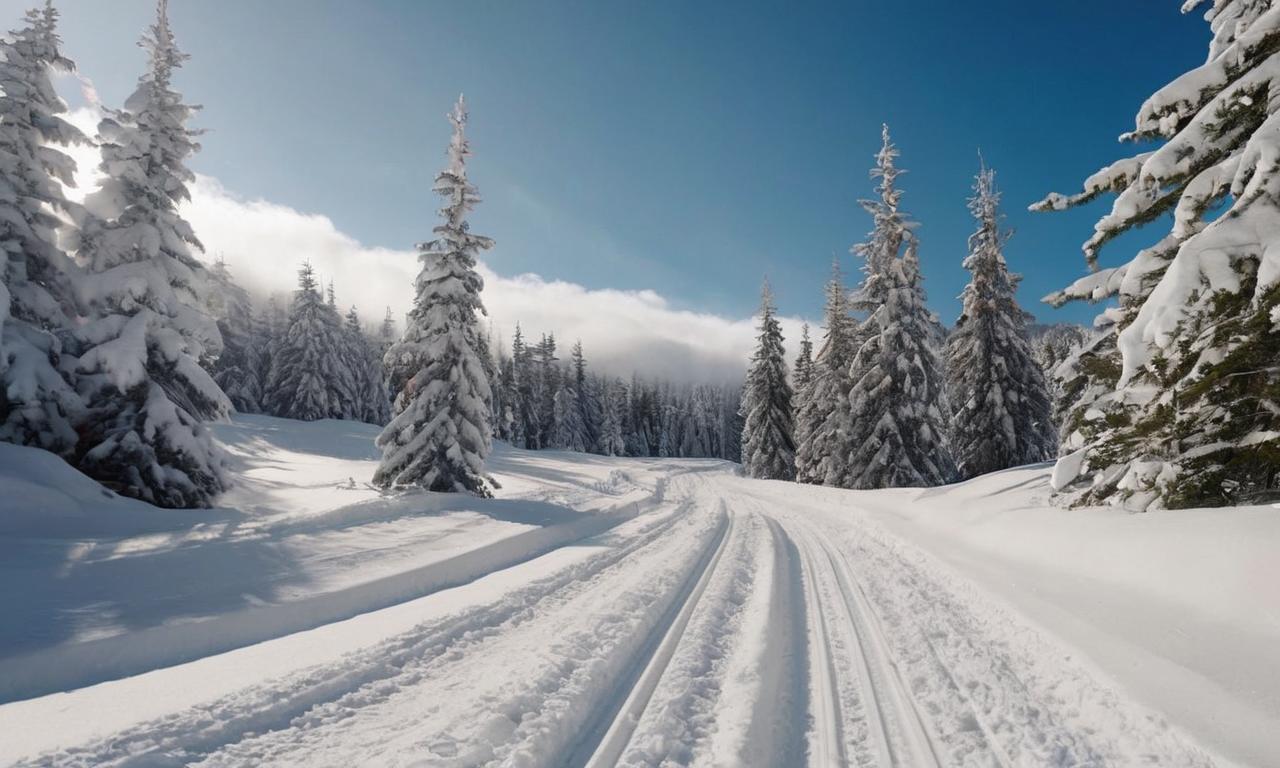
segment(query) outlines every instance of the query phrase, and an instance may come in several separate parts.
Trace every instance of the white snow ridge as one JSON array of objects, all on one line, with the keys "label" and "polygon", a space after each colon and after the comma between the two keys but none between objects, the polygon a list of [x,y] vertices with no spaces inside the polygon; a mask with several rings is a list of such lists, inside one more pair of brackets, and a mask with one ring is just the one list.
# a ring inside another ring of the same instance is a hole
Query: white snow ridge
[{"label": "white snow ridge", "polygon": [[943,489],[858,492],[739,477],[732,464],[712,460],[618,459],[496,446],[489,465],[500,487],[494,499],[426,493],[387,495],[369,485],[378,459],[368,425],[238,416],[214,431],[242,481],[220,510],[169,513],[104,493],[49,453],[0,443],[0,494],[29,500],[27,515],[5,515],[0,557],[7,589],[0,593],[0,763],[7,765],[836,766],[1267,766],[1280,751],[1277,645],[1276,551],[1280,522],[1267,507],[1143,515],[1049,507],[1048,467],[1009,470]]}]

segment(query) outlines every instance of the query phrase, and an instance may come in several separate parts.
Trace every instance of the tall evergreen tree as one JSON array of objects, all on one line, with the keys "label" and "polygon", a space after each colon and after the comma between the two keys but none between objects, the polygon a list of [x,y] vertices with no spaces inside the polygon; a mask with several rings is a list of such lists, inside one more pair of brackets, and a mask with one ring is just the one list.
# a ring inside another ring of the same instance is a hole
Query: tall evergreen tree
[{"label": "tall evergreen tree", "polygon": [[802,335],[794,372],[795,386],[796,393],[800,393],[806,390],[813,376],[813,346],[810,337],[810,329],[808,323],[803,323],[802,328]]},{"label": "tall evergreen tree", "polygon": [[571,349],[570,370],[561,376],[556,405],[558,436],[556,442],[559,447],[577,451],[589,451],[595,446],[598,429],[595,399],[587,376],[585,355],[580,341],[576,341]]},{"label": "tall evergreen tree", "polygon": [[599,452],[606,456],[621,456],[625,454],[626,446],[623,433],[625,401],[625,386],[621,381],[610,379],[602,380],[601,391],[602,419],[599,446]]},{"label": "tall evergreen tree", "polygon": [[403,339],[387,354],[422,360],[422,368],[410,378],[398,398],[403,401],[398,414],[376,439],[384,455],[373,481],[380,486],[418,485],[429,490],[451,492],[463,491],[487,496],[490,492],[484,476],[484,461],[490,451],[490,389],[481,350],[477,312],[484,312],[480,297],[484,282],[475,269],[478,251],[492,247],[494,241],[471,232],[465,216],[480,199],[476,188],[468,181],[465,164],[470,152],[464,133],[467,116],[461,96],[450,115],[453,128],[446,167],[436,178],[434,190],[445,198],[441,222],[434,230],[437,238],[420,249],[422,268],[416,282],[417,295]]},{"label": "tall evergreen tree", "polygon": [[850,431],[849,488],[874,488],[939,485],[952,479],[955,469],[946,440],[948,410],[944,376],[937,350],[941,340],[941,327],[926,307],[912,222],[900,208],[901,192],[895,184],[901,170],[896,167],[897,152],[885,127],[872,178],[877,180],[878,199],[862,202],[875,221],[868,241],[855,248],[865,261],[863,282],[854,297],[853,306],[867,315],[859,331],[859,347],[850,366]]},{"label": "tall evergreen tree", "polygon": [[379,345],[383,354],[397,339],[395,320],[391,309],[388,305],[386,309],[383,321],[379,327],[378,338]]},{"label": "tall evergreen tree", "polygon": [[357,309],[353,305],[347,313],[344,328],[345,346],[348,360],[347,364],[356,394],[355,401],[356,405],[355,412],[348,416],[371,424],[385,425],[390,417],[390,405],[387,395],[382,364],[382,353],[375,341],[364,333]]},{"label": "tall evergreen tree", "polygon": [[788,378],[781,328],[776,316],[771,292],[767,281],[762,291],[761,314],[757,349],[753,356],[743,392],[741,410],[743,417],[742,446],[742,463],[747,475],[757,478],[789,480],[795,477],[795,447],[793,431],[792,391]]},{"label": "tall evergreen tree", "polygon": [[801,398],[796,418],[797,460],[797,479],[801,482],[844,487],[849,484],[848,467],[853,448],[849,443],[851,410],[848,395],[851,385],[849,367],[853,360],[855,336],[855,320],[850,316],[849,297],[837,262],[833,260],[831,277],[825,287],[826,300],[824,314],[825,336],[813,363],[809,385]]},{"label": "tall evergreen tree", "polygon": [[54,89],[51,77],[55,70],[72,70],[75,66],[60,53],[56,27],[58,14],[50,2],[26,13],[26,25],[0,41],[0,440],[39,447],[67,455],[78,441],[74,423],[83,406],[71,382],[71,360],[63,353],[63,337],[70,326],[67,314],[75,311],[73,284],[74,266],[57,244],[58,214],[77,214],[77,207],[66,200],[60,182],[72,186],[75,163],[60,148],[89,141],[62,117],[67,108]]},{"label": "tall evergreen tree", "polygon": [[968,208],[979,224],[969,239],[969,253],[963,264],[973,277],[962,293],[963,310],[947,341],[946,352],[950,400],[955,408],[952,424],[952,445],[959,478],[968,478],[1005,468],[1047,460],[1057,454],[1057,433],[1052,420],[1052,405],[1047,384],[1028,342],[1026,324],[1032,317],[1018,305],[1015,295],[1020,276],[1009,272],[1002,250],[1008,236],[1000,225],[999,198],[993,170],[980,168]]},{"label": "tall evergreen tree", "polygon": [[1095,339],[1093,332],[1083,326],[1072,324],[1057,324],[1043,329],[1033,341],[1033,352],[1050,388],[1050,394],[1053,404],[1053,423],[1060,429],[1073,406],[1080,398],[1082,393],[1073,386],[1085,383],[1077,369],[1077,364]]},{"label": "tall evergreen tree", "polygon": [[78,386],[90,409],[80,426],[79,468],[122,493],[168,507],[207,506],[230,482],[223,469],[223,456],[200,421],[225,417],[232,405],[198,360],[219,355],[222,344],[216,322],[205,313],[209,273],[192,252],[202,249],[191,227],[178,213],[178,204],[190,197],[187,187],[193,176],[184,163],[198,148],[195,132],[185,126],[193,110],[172,87],[173,72],[188,58],[176,47],[168,21],[166,0],[159,0],[156,19],[140,43],[149,55],[149,66],[123,110],[112,111],[98,125],[104,180],[86,200],[88,215],[78,233],[77,258],[92,275],[82,283],[82,297],[95,319],[77,334],[85,350],[78,363]]},{"label": "tall evergreen tree", "polygon": [[521,326],[517,324],[512,345],[512,395],[510,399],[514,413],[512,441],[517,448],[536,448],[538,435],[538,426],[534,404],[534,381],[535,371],[533,367],[532,352],[524,340]]},{"label": "tall evergreen tree", "polygon": [[266,411],[277,416],[307,421],[330,418],[341,419],[350,417],[347,401],[350,397],[349,372],[342,352],[346,347],[341,329],[321,293],[310,263],[304,263],[298,272],[299,282],[289,311],[287,324],[274,350],[264,403]]},{"label": "tall evergreen tree", "polygon": [[571,379],[563,377],[554,398],[554,410],[555,432],[553,438],[553,446],[558,449],[579,452],[586,452],[590,444],[577,393]]},{"label": "tall evergreen tree", "polygon": [[228,397],[237,411],[248,413],[257,413],[262,410],[263,380],[258,376],[263,367],[261,359],[265,350],[258,344],[255,314],[248,293],[234,281],[224,259],[219,257],[210,273],[212,284],[208,299],[208,311],[216,321],[223,344],[221,353],[208,366],[214,380]]},{"label": "tall evergreen tree", "polygon": [[[1274,66],[1280,19],[1271,0],[1215,0],[1206,14],[1211,32],[1207,61],[1158,90],[1138,110],[1135,129],[1121,140],[1159,144],[1094,173],[1075,196],[1052,194],[1032,209],[1061,210],[1115,192],[1113,209],[1098,221],[1083,248],[1091,273],[1048,301],[1116,299],[1097,324],[1107,331],[1075,359],[1072,387],[1081,393],[1066,421],[1066,450],[1053,479],[1071,500],[1084,503],[1113,502],[1135,508],[1225,505],[1280,498],[1280,369],[1273,363],[1280,352],[1280,273],[1275,258],[1280,171],[1274,160],[1280,147]],[[1122,234],[1172,212],[1172,227],[1165,236],[1120,266],[1098,269],[1099,250]],[[1205,4],[1200,0],[1187,0],[1184,12]]]},{"label": "tall evergreen tree", "polygon": [[537,430],[534,448],[551,447],[554,443],[555,417],[555,396],[560,387],[560,370],[557,364],[556,349],[557,345],[553,334],[544,334],[533,352],[535,367],[532,401]]}]

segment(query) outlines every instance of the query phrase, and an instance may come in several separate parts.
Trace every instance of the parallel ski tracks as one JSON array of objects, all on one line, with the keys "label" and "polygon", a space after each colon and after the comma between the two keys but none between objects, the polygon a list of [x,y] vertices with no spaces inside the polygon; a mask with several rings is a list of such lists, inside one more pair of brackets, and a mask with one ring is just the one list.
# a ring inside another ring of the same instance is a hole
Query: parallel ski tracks
[{"label": "parallel ski tracks", "polygon": [[616,764],[628,745],[641,716],[647,707],[683,636],[691,618],[709,583],[739,522],[737,517],[727,514],[722,502],[718,511],[721,518],[719,530],[698,564],[686,580],[682,593],[662,621],[654,628],[642,654],[638,656],[630,672],[617,683],[615,700],[617,707],[600,711],[596,721],[585,730],[585,737],[565,765],[604,768]]},{"label": "parallel ski tracks", "polygon": [[660,504],[670,509],[669,513],[654,511],[656,519],[623,544],[514,592],[498,604],[481,606],[462,615],[425,623],[417,629],[324,668],[303,670],[290,679],[269,681],[256,691],[244,691],[193,710],[188,717],[170,717],[122,732],[103,742],[75,748],[57,758],[61,765],[96,765],[111,762],[131,764],[162,754],[190,763],[255,733],[283,728],[308,711],[362,689],[402,676],[426,659],[442,657],[458,642],[473,642],[478,637],[534,618],[536,605],[565,591],[579,588],[592,577],[620,563],[670,533],[679,524],[692,502],[688,498]]}]

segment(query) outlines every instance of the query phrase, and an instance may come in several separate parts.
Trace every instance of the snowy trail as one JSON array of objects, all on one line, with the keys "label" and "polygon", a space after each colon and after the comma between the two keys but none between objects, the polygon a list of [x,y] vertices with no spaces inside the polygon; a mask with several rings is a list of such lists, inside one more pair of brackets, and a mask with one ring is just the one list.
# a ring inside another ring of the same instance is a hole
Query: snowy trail
[{"label": "snowy trail", "polygon": [[[0,763],[18,765],[282,765],[565,766],[794,765],[892,768],[902,766],[1123,766],[1141,764],[1194,768],[1221,765],[1160,718],[1130,703],[1044,635],[928,554],[856,511],[856,495],[826,489],[745,480],[724,469],[686,472],[673,463],[650,467],[665,473],[648,507],[610,528],[466,586],[353,617],[339,624],[376,638],[332,659],[284,670],[264,669],[260,678],[224,694],[99,732],[83,724],[85,702],[110,699],[112,691],[158,690],[183,684],[329,627],[87,689],[0,706],[0,733],[53,728],[0,746]],[[457,591],[456,608],[430,609],[434,604]],[[491,593],[481,591],[487,579],[509,580]]]}]

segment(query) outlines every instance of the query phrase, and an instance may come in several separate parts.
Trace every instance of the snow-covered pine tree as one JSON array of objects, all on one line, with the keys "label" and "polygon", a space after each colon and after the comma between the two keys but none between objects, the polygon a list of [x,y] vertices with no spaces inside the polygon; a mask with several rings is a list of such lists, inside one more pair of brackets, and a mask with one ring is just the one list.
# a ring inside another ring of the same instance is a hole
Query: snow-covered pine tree
[{"label": "snow-covered pine tree", "polygon": [[571,380],[563,376],[554,398],[554,410],[555,432],[553,436],[553,447],[559,449],[585,453],[589,444],[585,425],[579,405],[577,392]]},{"label": "snow-covered pine tree", "polygon": [[586,376],[585,359],[580,342],[573,346],[571,368],[566,372],[559,372],[555,380],[556,390],[554,395],[553,414],[554,429],[551,438],[551,446],[558,449],[585,453],[594,443],[587,421],[589,396],[585,391],[588,385]]},{"label": "snow-covered pine tree", "polygon": [[1000,223],[999,200],[994,171],[983,166],[976,177],[969,208],[978,225],[969,239],[969,252],[963,264],[973,277],[962,293],[962,312],[946,343],[948,394],[953,407],[951,443],[960,480],[1006,468],[1047,460],[1057,453],[1057,432],[1052,419],[1052,403],[1043,372],[1035,360],[1027,336],[1026,324],[1033,317],[1017,304],[1016,291],[1020,276],[1009,272],[1002,250],[1009,236]]},{"label": "snow-covered pine tree", "polygon": [[256,315],[254,327],[254,336],[261,352],[257,374],[262,387],[261,412],[268,413],[269,409],[267,403],[271,370],[288,327],[288,316],[282,305],[286,305],[278,291],[269,295],[265,304]]},{"label": "snow-covered pine tree", "polygon": [[949,481],[956,471],[947,445],[947,402],[944,372],[937,352],[943,329],[926,307],[912,223],[900,209],[901,192],[894,183],[901,172],[894,163],[898,154],[885,127],[872,178],[878,180],[878,199],[862,202],[875,221],[868,241],[854,248],[865,260],[863,283],[854,295],[853,308],[868,313],[858,332],[859,347],[850,366],[850,431],[849,488],[876,488],[939,485]]},{"label": "snow-covered pine tree", "polygon": [[348,362],[343,353],[346,347],[342,329],[335,319],[335,315],[322,296],[311,265],[305,262],[299,269],[299,283],[290,306],[286,328],[275,346],[264,401],[266,411],[276,416],[306,421],[349,418],[348,403],[350,391]]},{"label": "snow-covered pine tree", "polygon": [[592,450],[599,438],[600,418],[600,404],[598,394],[587,374],[587,365],[581,341],[577,340],[571,349],[571,371],[576,400],[576,406],[579,412],[583,430],[582,439],[586,450]]},{"label": "snow-covered pine tree", "polygon": [[492,327],[490,322],[490,328],[479,330],[477,336],[477,351],[480,358],[489,387],[490,395],[489,401],[490,413],[489,421],[491,438],[496,436],[496,429],[501,414],[500,374],[498,366],[498,360],[493,353],[493,347],[490,342]]},{"label": "snow-covered pine tree", "polygon": [[223,456],[200,421],[226,417],[232,403],[197,361],[220,354],[222,344],[216,323],[206,312],[209,273],[192,252],[202,248],[189,224],[179,215],[178,204],[189,197],[187,186],[193,177],[184,162],[199,147],[186,123],[193,111],[172,88],[172,75],[187,57],[176,48],[167,17],[167,0],[159,1],[156,20],[140,42],[149,55],[149,67],[123,109],[109,112],[98,127],[104,179],[84,203],[88,213],[74,238],[78,259],[91,276],[81,282],[81,297],[94,319],[77,332],[84,351],[78,362],[78,386],[90,409],[79,426],[78,468],[118,491],[166,507],[206,506],[228,485]]},{"label": "snow-covered pine tree", "polygon": [[757,348],[754,354],[743,391],[741,409],[743,420],[742,443],[742,465],[749,476],[755,478],[789,480],[795,478],[795,450],[792,405],[792,391],[788,378],[781,328],[776,316],[771,292],[767,280],[762,290],[761,313]]},{"label": "snow-covered pine tree", "polygon": [[513,413],[512,438],[513,445],[522,448],[536,448],[538,427],[533,406],[533,385],[535,373],[532,358],[532,352],[524,340],[521,326],[517,323],[512,344],[512,392],[509,398]]},{"label": "snow-covered pine tree", "polygon": [[604,456],[623,456],[627,450],[623,432],[624,424],[623,413],[626,406],[625,386],[621,381],[612,379],[603,379],[600,384],[602,417],[598,450]]},{"label": "snow-covered pine tree", "polygon": [[478,251],[492,247],[493,240],[471,233],[465,216],[479,200],[478,191],[467,179],[465,163],[470,151],[464,132],[467,115],[461,96],[450,115],[453,128],[446,167],[436,178],[434,190],[445,198],[441,223],[433,230],[438,238],[420,248],[421,270],[416,282],[417,292],[406,333],[391,352],[423,361],[421,369],[406,383],[399,412],[376,439],[384,455],[373,481],[380,486],[418,485],[432,491],[469,492],[485,496],[490,494],[483,467],[490,448],[490,390],[480,349],[477,312],[484,312],[480,297],[483,281],[475,269]]},{"label": "snow-covered pine tree", "polygon": [[825,336],[812,365],[811,381],[800,401],[796,417],[797,463],[797,480],[801,482],[843,487],[848,484],[848,460],[853,448],[849,443],[851,407],[847,398],[851,385],[849,369],[854,353],[855,320],[850,316],[849,299],[838,262],[833,260],[831,277],[825,287],[826,299],[824,313]]},{"label": "snow-covered pine tree", "polygon": [[219,257],[210,271],[211,287],[208,296],[208,311],[217,323],[223,344],[221,354],[207,365],[214,380],[228,397],[237,411],[245,413],[259,413],[262,409],[263,381],[259,378],[264,351],[257,341],[256,320],[249,294],[234,281],[224,259]]},{"label": "snow-covered pine tree", "polygon": [[807,322],[802,325],[802,335],[794,371],[795,390],[798,394],[807,388],[812,378],[813,372],[813,346],[810,337],[810,329]]},{"label": "snow-covered pine tree", "polygon": [[[1234,504],[1280,497],[1280,329],[1280,237],[1273,223],[1280,217],[1280,168],[1274,160],[1280,148],[1276,39],[1280,39],[1280,14],[1271,0],[1215,0],[1206,14],[1212,32],[1207,61],[1159,90],[1138,109],[1135,129],[1121,140],[1164,143],[1109,165],[1085,181],[1083,191],[1073,196],[1050,195],[1033,210],[1061,210],[1114,191],[1116,200],[1083,247],[1092,274],[1046,299],[1055,305],[1077,299],[1118,301],[1095,322],[1107,332],[1073,360],[1075,388],[1082,393],[1067,419],[1064,455],[1055,471],[1054,482],[1073,502],[1120,502],[1133,509]],[[1164,216],[1172,212],[1172,227],[1163,238],[1120,266],[1098,269],[1099,250],[1119,235]],[[1203,5],[1202,0],[1186,0],[1184,13]]]},{"label": "snow-covered pine tree", "polygon": [[396,327],[394,317],[390,306],[386,307],[384,318],[379,328],[378,335],[378,342],[383,355],[397,339]]},{"label": "snow-covered pine tree", "polygon": [[543,334],[540,343],[533,349],[533,358],[535,366],[535,375],[533,379],[533,396],[532,400],[537,428],[537,437],[534,447],[541,448],[553,445],[555,426],[555,408],[554,399],[560,384],[560,370],[557,364],[556,349],[557,345],[553,334]]},{"label": "snow-covered pine tree", "polygon": [[355,392],[356,411],[351,417],[370,424],[385,425],[390,417],[390,404],[383,381],[382,355],[375,342],[364,332],[357,309],[353,305],[347,313],[343,331],[348,360],[347,364]]},{"label": "snow-covered pine tree", "polygon": [[63,336],[70,327],[67,314],[75,312],[76,297],[72,285],[75,266],[57,244],[58,214],[76,214],[77,207],[67,201],[61,184],[72,185],[75,162],[58,148],[89,141],[62,117],[67,107],[57,95],[51,79],[55,69],[70,70],[75,66],[60,54],[56,27],[58,14],[49,1],[43,7],[26,12],[26,25],[0,41],[0,440],[35,446],[67,455],[76,444],[75,421],[83,406],[71,382],[73,360],[63,354]]},{"label": "snow-covered pine tree", "polygon": [[1039,326],[1032,339],[1032,349],[1037,363],[1045,375],[1053,405],[1053,419],[1055,426],[1060,428],[1082,393],[1072,387],[1086,383],[1075,367],[1082,354],[1092,343],[1096,335],[1091,330],[1077,324],[1056,324],[1048,327]]},{"label": "snow-covered pine tree", "polygon": [[326,350],[332,359],[330,363],[331,377],[329,384],[336,407],[327,417],[336,419],[365,421],[365,413],[359,356],[355,349],[356,342],[349,334],[343,316],[338,309],[333,279],[327,283],[324,302],[319,307],[333,345]]},{"label": "snow-covered pine tree", "polygon": [[514,389],[513,370],[511,357],[499,343],[497,364],[498,376],[498,386],[492,394],[492,403],[494,422],[492,426],[496,439],[512,443],[514,435],[514,411],[512,406]]}]

